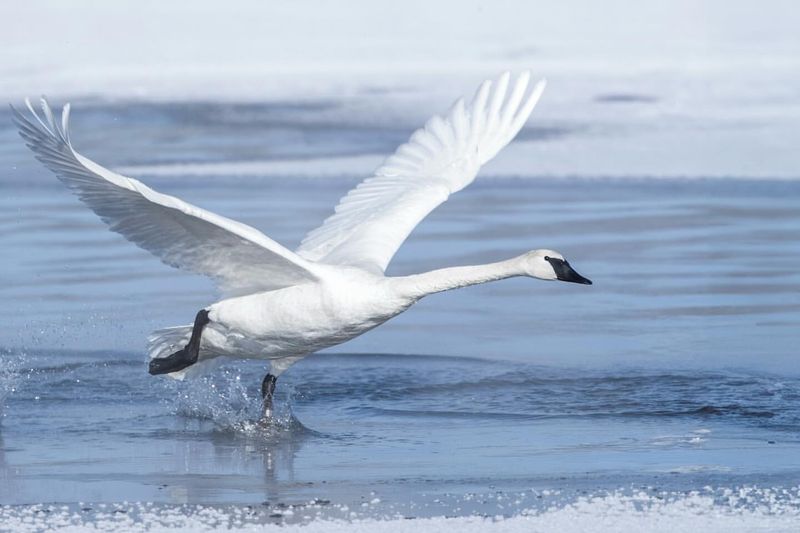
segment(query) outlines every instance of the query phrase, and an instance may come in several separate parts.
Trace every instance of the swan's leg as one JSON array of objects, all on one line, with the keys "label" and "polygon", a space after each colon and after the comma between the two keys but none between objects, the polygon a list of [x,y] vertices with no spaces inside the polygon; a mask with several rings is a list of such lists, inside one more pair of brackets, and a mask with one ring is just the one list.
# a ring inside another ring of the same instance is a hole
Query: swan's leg
[{"label": "swan's leg", "polygon": [[182,349],[165,358],[158,358],[150,360],[149,369],[149,373],[153,375],[175,372],[183,369],[197,362],[199,354],[201,335],[204,327],[210,322],[209,313],[205,308],[197,313],[190,339],[186,346]]},{"label": "swan's leg", "polygon": [[261,390],[263,402],[262,413],[262,422],[268,422],[272,419],[273,413],[273,396],[276,384],[277,378],[275,375],[268,373],[262,381]]}]

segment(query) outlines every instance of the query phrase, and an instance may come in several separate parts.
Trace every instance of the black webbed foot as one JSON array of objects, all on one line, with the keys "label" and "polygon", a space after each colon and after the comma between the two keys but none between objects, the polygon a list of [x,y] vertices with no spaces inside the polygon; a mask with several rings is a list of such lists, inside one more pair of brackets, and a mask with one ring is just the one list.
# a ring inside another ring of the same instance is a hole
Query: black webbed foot
[{"label": "black webbed foot", "polygon": [[200,341],[203,328],[210,322],[209,313],[206,309],[202,309],[196,316],[190,340],[184,348],[164,358],[157,358],[150,361],[148,370],[151,375],[165,374],[180,371],[196,363],[199,357]]}]

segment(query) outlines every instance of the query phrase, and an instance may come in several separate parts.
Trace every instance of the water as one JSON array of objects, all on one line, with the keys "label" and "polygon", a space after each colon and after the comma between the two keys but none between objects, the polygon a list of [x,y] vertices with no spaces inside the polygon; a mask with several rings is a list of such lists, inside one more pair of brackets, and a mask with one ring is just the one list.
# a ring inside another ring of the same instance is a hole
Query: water
[{"label": "water", "polygon": [[[175,508],[180,516],[200,512],[177,505],[206,505],[229,517],[243,512],[255,523],[301,522],[314,519],[457,516],[519,516],[581,507],[581,498],[597,498],[591,513],[633,500],[652,506],[685,499],[692,490],[717,512],[740,505],[772,515],[798,511],[800,468],[800,364],[797,348],[800,301],[800,182],[788,180],[627,179],[555,178],[521,170],[511,175],[496,171],[450,200],[420,226],[393,261],[389,274],[398,275],[451,265],[493,261],[542,247],[558,249],[593,287],[515,279],[430,297],[399,317],[351,343],[303,361],[281,377],[278,387],[279,424],[265,432],[252,425],[259,411],[258,386],[267,368],[257,363],[233,363],[205,380],[179,384],[146,375],[144,340],[152,329],[190,322],[196,311],[214,300],[209,282],[168,268],[109,231],[21,148],[4,113],[0,122],[0,159],[6,172],[0,184],[0,249],[4,250],[0,316],[0,402],[0,503],[17,506],[0,514],[6,521],[37,510],[27,504],[66,505],[67,511],[99,521],[103,503],[140,513],[122,502],[154,502],[157,516]],[[348,122],[338,127],[307,120],[329,104],[112,104],[87,100],[74,115],[74,142],[84,153],[105,164],[151,169],[138,175],[155,188],[261,228],[278,241],[292,246],[329,213],[337,198],[369,171],[372,160],[405,140],[408,130]],[[326,170],[324,179],[297,176],[268,164],[288,158]],[[266,158],[265,174],[226,175],[226,161],[255,161]],[[553,142],[548,129],[532,130],[525,143]],[[213,169],[208,175],[170,165],[184,162]],[[733,505],[727,491],[748,495]]]}]

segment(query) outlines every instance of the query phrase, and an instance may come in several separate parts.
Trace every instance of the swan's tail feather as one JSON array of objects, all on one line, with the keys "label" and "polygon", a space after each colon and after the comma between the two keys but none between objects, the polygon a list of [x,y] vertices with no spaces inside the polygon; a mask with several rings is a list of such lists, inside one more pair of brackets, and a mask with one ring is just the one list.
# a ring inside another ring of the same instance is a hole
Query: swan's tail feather
[{"label": "swan's tail feather", "polygon": [[[150,359],[164,358],[181,349],[190,341],[193,325],[185,325],[155,330],[148,338],[148,354]],[[223,359],[219,357],[211,357],[199,360],[190,366],[179,371],[168,373],[168,377],[179,380],[198,377],[212,370],[221,364]]]},{"label": "swan's tail feather", "polygon": [[149,358],[153,359],[165,357],[182,348],[190,339],[193,327],[192,325],[184,325],[155,330],[148,338],[148,350]]}]

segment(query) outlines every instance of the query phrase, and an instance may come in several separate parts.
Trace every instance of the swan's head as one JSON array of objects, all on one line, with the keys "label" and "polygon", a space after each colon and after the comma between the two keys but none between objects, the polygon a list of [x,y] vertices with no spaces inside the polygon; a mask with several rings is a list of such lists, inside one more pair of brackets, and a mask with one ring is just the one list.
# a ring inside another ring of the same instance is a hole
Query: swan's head
[{"label": "swan's head", "polygon": [[591,285],[591,281],[577,273],[560,253],[552,250],[541,249],[532,251],[522,256],[525,273],[529,276],[540,279],[547,280],[556,280]]}]

